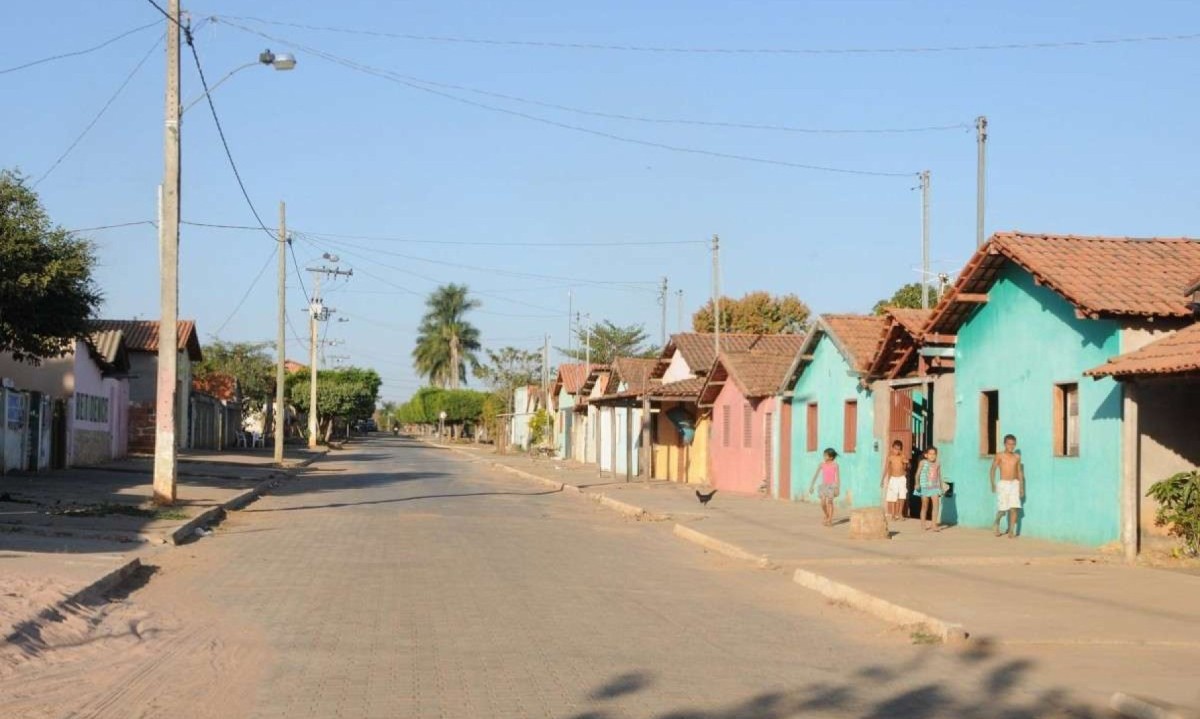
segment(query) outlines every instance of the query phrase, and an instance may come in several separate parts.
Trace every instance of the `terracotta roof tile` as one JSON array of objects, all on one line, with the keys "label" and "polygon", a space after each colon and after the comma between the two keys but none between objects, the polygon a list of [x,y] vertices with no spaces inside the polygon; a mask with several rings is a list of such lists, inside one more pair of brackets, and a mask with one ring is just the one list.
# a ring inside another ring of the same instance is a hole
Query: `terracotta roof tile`
[{"label": "terracotta roof tile", "polygon": [[[95,320],[90,323],[91,331],[122,330],[127,350],[134,352],[157,352],[159,341],[159,322],[152,320]],[[177,325],[177,346],[179,351],[186,351],[190,359],[197,362],[203,360],[194,320],[178,320]]]},{"label": "terracotta roof tile", "polygon": [[951,291],[945,295],[936,308],[929,327],[939,332],[954,332],[977,305],[955,301],[960,293],[987,293],[1005,262],[1012,261],[1031,274],[1039,282],[1059,294],[1079,311],[1092,316],[1184,317],[1191,313],[1184,296],[1188,285],[1200,272],[1200,240],[1184,238],[1164,238],[1090,237],[1003,232],[995,234],[969,261]]},{"label": "terracotta roof tile", "polygon": [[[663,351],[663,359],[669,359],[676,348],[693,372],[707,372],[712,365],[716,355],[714,338],[712,333],[679,333],[672,336]],[[804,335],[796,334],[760,334],[722,333],[720,339],[721,349],[726,351],[741,352],[754,350],[796,352],[804,340]],[[666,362],[661,362],[652,374],[653,377],[661,377],[666,368]]]},{"label": "terracotta roof tile", "polygon": [[926,309],[887,308],[884,316],[884,326],[871,360],[869,374],[873,377],[881,377],[892,379],[912,374],[917,363],[916,353],[920,346],[924,327],[932,314],[932,310]]},{"label": "terracotta roof tile", "polygon": [[224,401],[233,401],[237,399],[238,393],[238,384],[236,379],[233,375],[222,373],[214,372],[202,377],[193,378],[192,386],[195,391],[210,395]]},{"label": "terracotta roof tile", "polygon": [[686,379],[674,382],[662,384],[653,389],[650,394],[652,398],[667,399],[696,400],[706,381],[703,377],[691,377]]},{"label": "terracotta roof tile", "polygon": [[1084,373],[1094,377],[1126,377],[1144,375],[1161,375],[1187,373],[1200,373],[1200,323],[1196,323],[1155,341],[1137,350],[1114,357],[1106,363]]},{"label": "terracotta roof tile", "polygon": [[722,351],[720,358],[714,369],[705,379],[705,385],[701,392],[699,401],[702,406],[710,406],[715,401],[725,381],[732,380],[745,398],[757,398],[770,396],[777,393],[793,364],[800,347],[796,346],[791,352],[769,352],[760,350],[747,352],[732,352]]},{"label": "terracotta roof tile", "polygon": [[555,386],[566,390],[568,394],[574,395],[578,393],[587,377],[587,366],[583,363],[572,363],[568,364],[563,364],[558,367],[557,375]]},{"label": "terracotta roof tile", "polygon": [[[660,362],[656,359],[622,357],[614,360],[613,365],[614,377],[626,386],[628,392],[640,393],[651,383],[650,374]],[[616,386],[611,389],[616,392]]]},{"label": "terracotta roof tile", "polygon": [[852,368],[860,372],[868,372],[884,329],[884,318],[870,315],[836,314],[821,315],[823,326],[833,337],[835,342],[843,352]]}]

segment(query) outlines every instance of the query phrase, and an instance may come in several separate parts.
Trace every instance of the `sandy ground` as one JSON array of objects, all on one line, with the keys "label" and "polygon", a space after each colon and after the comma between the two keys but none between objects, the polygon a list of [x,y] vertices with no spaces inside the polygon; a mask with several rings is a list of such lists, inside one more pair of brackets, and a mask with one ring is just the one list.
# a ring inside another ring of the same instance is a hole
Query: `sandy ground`
[{"label": "sandy ground", "polygon": [[[170,715],[202,719],[246,715],[251,689],[259,683],[266,643],[255,639],[256,629],[221,615],[198,592],[162,591],[171,584],[157,581],[186,566],[199,569],[206,559],[199,553],[185,551],[163,556],[161,565],[148,565],[103,600],[92,605],[70,605],[56,615],[55,619],[9,643],[0,653],[0,693],[5,717],[36,719],[79,716],[120,719]],[[30,602],[54,596],[55,586],[28,587]],[[130,593],[137,591],[137,603],[131,601]]]}]

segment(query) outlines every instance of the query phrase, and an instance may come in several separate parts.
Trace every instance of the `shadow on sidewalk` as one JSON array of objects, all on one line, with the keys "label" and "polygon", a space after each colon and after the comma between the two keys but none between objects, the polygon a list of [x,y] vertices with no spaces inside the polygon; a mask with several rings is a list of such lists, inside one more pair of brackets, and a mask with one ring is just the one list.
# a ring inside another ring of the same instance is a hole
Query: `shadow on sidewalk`
[{"label": "shadow on sidewalk", "polygon": [[517,496],[528,497],[549,495],[563,492],[560,488],[538,492],[525,492],[503,491],[456,493],[435,494],[376,500],[366,500],[354,502],[336,502],[324,504],[283,507],[271,509],[257,509],[251,508],[243,511],[250,513],[289,512],[293,511],[391,504],[410,502],[418,500],[481,497],[488,496]]}]

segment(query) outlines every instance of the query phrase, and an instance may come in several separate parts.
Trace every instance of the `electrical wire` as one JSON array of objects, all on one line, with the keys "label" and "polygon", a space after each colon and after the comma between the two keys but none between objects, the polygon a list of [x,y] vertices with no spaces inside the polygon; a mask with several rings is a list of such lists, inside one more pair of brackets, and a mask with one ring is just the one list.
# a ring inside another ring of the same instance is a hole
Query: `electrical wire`
[{"label": "electrical wire", "polygon": [[99,121],[133,79],[157,48],[165,36],[161,35],[140,59],[100,109],[74,140],[58,157],[53,163],[37,180],[32,183],[31,188],[35,188],[51,174],[67,157]]},{"label": "electrical wire", "polygon": [[144,220],[140,221],[136,221],[121,223],[88,227],[66,230],[70,233],[81,233],[85,232],[105,230],[135,226],[146,225],[157,227],[157,223],[150,220]]},{"label": "electrical wire", "polygon": [[294,246],[290,237],[288,240],[288,246],[292,259],[293,266],[298,279],[301,290],[305,298],[307,304],[311,304],[311,300],[304,283],[303,273],[302,272],[296,256]]},{"label": "electrical wire", "polygon": [[123,32],[97,45],[81,50],[64,53],[46,57],[19,65],[0,69],[0,75],[7,74],[57,60],[85,55],[97,51],[122,39],[129,36],[158,25],[156,21]]},{"label": "electrical wire", "polygon": [[272,259],[277,256],[272,252],[254,278],[252,282],[227,318],[221,324],[213,334],[214,336],[219,337],[222,331],[237,314],[245,303],[269,266]]},{"label": "electrical wire", "polygon": [[537,123],[603,138],[622,143],[655,148],[680,153],[829,173],[850,175],[895,178],[911,178],[918,173],[911,171],[907,172],[866,170],[820,165],[724,152],[637,139],[563,122],[524,112],[476,101],[438,89],[413,82],[392,71],[360,63],[289,40],[277,37],[226,20],[225,24],[272,41],[286,45],[333,63],[361,73],[375,76],[403,86],[484,110],[528,120]]},{"label": "electrical wire", "polygon": [[1055,49],[1128,44],[1191,41],[1200,39],[1200,33],[1135,36],[1074,40],[935,46],[851,47],[847,48],[695,47],[641,45],[479,38],[399,33],[331,26],[321,26],[272,20],[249,16],[213,16],[214,21],[240,20],[310,30],[418,41],[459,44],[528,47],[534,48],[681,54],[774,55],[861,55],[878,54],[887,55],[910,54],[959,53],[963,52]]}]

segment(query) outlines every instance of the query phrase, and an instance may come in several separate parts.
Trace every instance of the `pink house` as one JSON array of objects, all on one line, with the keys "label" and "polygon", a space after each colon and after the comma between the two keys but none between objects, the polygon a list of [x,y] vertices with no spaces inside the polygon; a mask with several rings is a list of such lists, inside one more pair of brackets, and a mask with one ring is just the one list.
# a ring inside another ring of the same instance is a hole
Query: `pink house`
[{"label": "pink house", "polygon": [[709,482],[716,489],[741,493],[755,493],[769,490],[771,480],[773,424],[776,420],[779,389],[802,344],[803,336],[788,334],[789,340],[769,351],[759,350],[739,352],[722,350],[706,378],[698,403],[701,410],[710,412],[712,417],[709,447]]}]

